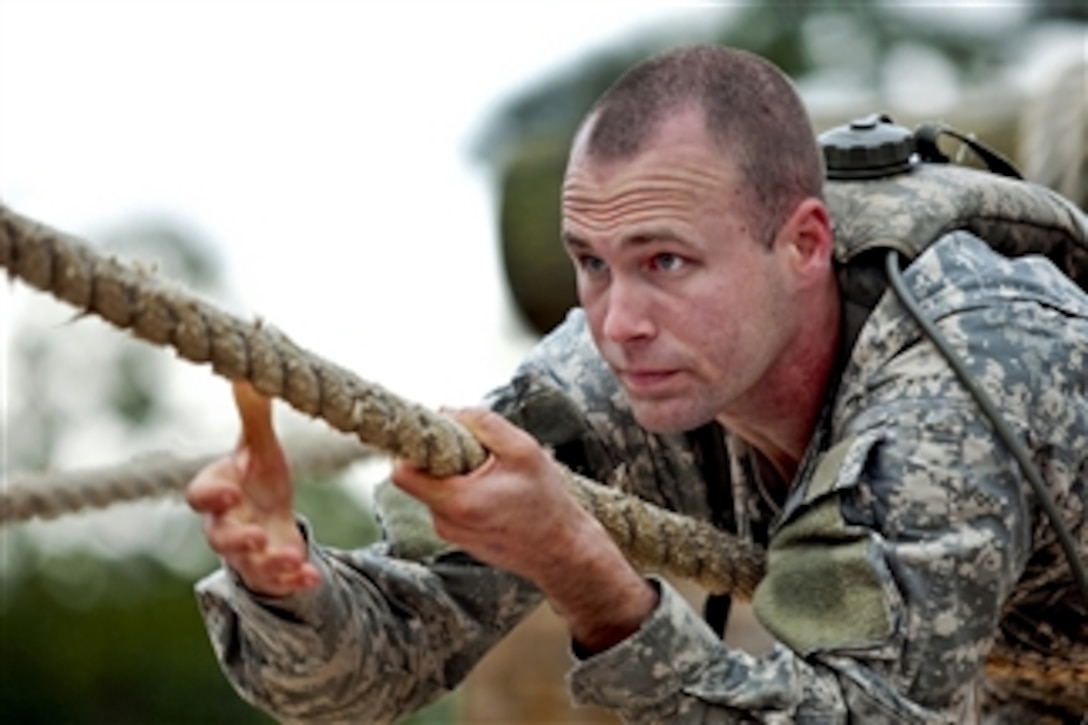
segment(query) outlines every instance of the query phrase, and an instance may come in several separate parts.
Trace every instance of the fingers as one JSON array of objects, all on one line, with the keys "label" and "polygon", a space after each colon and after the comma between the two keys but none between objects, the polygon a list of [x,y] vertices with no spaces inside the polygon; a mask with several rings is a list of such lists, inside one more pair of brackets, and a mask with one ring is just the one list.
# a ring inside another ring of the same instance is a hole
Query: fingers
[{"label": "fingers", "polygon": [[[490,455],[481,466],[474,471],[459,476],[455,475],[440,479],[424,469],[420,469],[401,459],[394,460],[391,478],[395,484],[411,496],[430,504],[438,503],[458,479],[462,480],[469,476],[478,475],[494,465],[495,455]],[[501,417],[482,409],[456,409],[442,408],[441,412],[461,424],[488,449],[493,450],[484,439],[488,439],[492,444],[501,447],[503,438],[502,426],[505,422]],[[492,416],[498,418],[499,423],[488,419]]]},{"label": "fingers", "polygon": [[[452,513],[458,518],[464,518],[486,497],[481,494],[480,482],[492,476],[498,469],[508,475],[516,471],[530,477],[539,471],[539,465],[544,455],[540,446],[534,438],[496,413],[485,409],[473,408],[456,410],[444,409],[443,412],[464,426],[491,453],[482,465],[466,474],[439,478],[402,460],[395,460],[391,478],[396,485],[410,495],[431,507],[433,514]],[[494,490],[494,481],[490,489]]]},{"label": "fingers", "polygon": [[264,592],[272,594],[277,592],[281,595],[314,588],[321,582],[320,572],[310,564],[306,564],[296,569],[278,574]]},{"label": "fingers", "polygon": [[420,501],[433,505],[439,501],[447,490],[450,479],[438,479],[425,470],[420,469],[401,459],[393,461],[393,466],[390,477],[393,482],[406,493]]},{"label": "fingers", "polygon": [[230,558],[263,552],[268,543],[266,534],[258,525],[246,524],[233,520],[212,515],[205,518],[204,525],[205,535],[212,549],[222,556]]},{"label": "fingers", "polygon": [[[481,466],[466,474],[439,479],[402,461],[394,465],[392,481],[407,493],[428,506],[435,532],[444,539],[480,560],[536,581],[556,565],[550,549],[554,541],[584,540],[585,519],[591,515],[581,509],[567,488],[562,471],[549,453],[529,435],[493,412],[477,409],[446,412],[470,431],[492,453]],[[594,521],[600,535],[607,536]]]},{"label": "fingers", "polygon": [[235,508],[217,513],[206,513],[204,520],[204,533],[209,545],[231,569],[236,571],[252,592],[273,596],[280,596],[316,586],[320,580],[320,573],[314,565],[307,561],[307,549],[300,539],[292,543],[278,545],[274,539],[275,530],[262,523],[244,521],[234,514]]},{"label": "fingers", "polygon": [[222,514],[241,503],[242,497],[240,487],[241,471],[235,458],[228,456],[211,463],[199,472],[186,489],[186,499],[188,504],[194,511],[207,514]]},{"label": "fingers", "polygon": [[319,570],[311,563],[300,558],[298,552],[283,547],[231,555],[220,554],[230,568],[237,572],[248,589],[256,594],[270,596],[282,596],[315,587],[320,583],[321,577]]},{"label": "fingers", "polygon": [[314,565],[304,559],[297,550],[281,547],[257,551],[237,557],[232,565],[242,578],[249,589],[259,594],[280,596],[316,586],[320,581],[320,573]]},{"label": "fingers", "polygon": [[278,441],[272,422],[272,401],[259,393],[247,382],[237,381],[232,384],[234,397],[241,423],[241,436],[239,447],[243,473],[240,483],[245,494],[258,509],[282,513],[292,508],[293,500],[290,469],[284,452]]},{"label": "fingers", "polygon": [[511,423],[503,417],[491,410],[480,408],[469,408],[446,411],[449,416],[463,425],[488,450],[505,457],[525,452],[525,448],[534,451],[538,445],[531,435]]},{"label": "fingers", "polygon": [[272,400],[258,393],[247,381],[233,381],[232,389],[236,407],[240,417],[242,430],[242,446],[256,450],[261,450],[276,446],[276,439],[272,423]]},{"label": "fingers", "polygon": [[[491,453],[480,467],[462,476],[451,476],[445,479],[448,488],[453,487],[457,480],[481,477],[500,460],[507,462],[521,462],[540,453],[541,447],[532,436],[492,410],[484,408],[443,408],[443,413],[458,422],[464,427]],[[434,500],[434,482],[439,480],[427,471],[416,468],[400,459],[394,461],[392,477],[397,486],[421,500]]]}]

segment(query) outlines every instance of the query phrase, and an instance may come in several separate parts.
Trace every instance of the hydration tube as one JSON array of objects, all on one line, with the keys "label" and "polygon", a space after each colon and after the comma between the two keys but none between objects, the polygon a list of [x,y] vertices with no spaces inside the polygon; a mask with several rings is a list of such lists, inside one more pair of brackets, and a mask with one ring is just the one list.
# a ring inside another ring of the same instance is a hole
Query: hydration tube
[{"label": "hydration tube", "polygon": [[886,256],[886,271],[889,282],[896,296],[925,334],[941,353],[979,405],[1000,439],[1016,459],[1050,521],[1069,563],[1075,580],[1084,598],[1088,601],[1088,572],[1079,556],[1071,533],[1062,521],[1057,507],[1026,447],[1016,436],[1002,416],[989,396],[979,385],[953,350],[944,336],[926,316],[902,278],[897,251],[889,250]]}]

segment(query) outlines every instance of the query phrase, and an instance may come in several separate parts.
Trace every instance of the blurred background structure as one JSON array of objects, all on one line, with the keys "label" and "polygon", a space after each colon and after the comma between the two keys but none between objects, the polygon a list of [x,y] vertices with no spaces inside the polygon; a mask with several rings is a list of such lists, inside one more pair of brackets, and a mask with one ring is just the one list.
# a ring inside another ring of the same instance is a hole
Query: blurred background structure
[{"label": "blurred background structure", "polygon": [[713,42],[744,48],[772,60],[798,82],[819,132],[870,112],[883,111],[908,128],[928,120],[943,120],[975,135],[1026,165],[1033,178],[1059,186],[1068,195],[1088,174],[1075,160],[1086,158],[1084,131],[1088,122],[1088,38],[1085,33],[1088,10],[1083,3],[1045,1],[932,4],[870,1],[731,3],[718,20],[681,39],[667,33],[649,33],[635,41],[611,47],[509,100],[481,136],[476,150],[499,174],[500,231],[505,270],[518,306],[534,329],[547,330],[554,326],[574,300],[572,292],[557,296],[556,289],[572,290],[573,276],[557,240],[558,188],[574,128],[592,103],[623,70],[648,54],[685,41]]},{"label": "blurred background structure", "polygon": [[[570,137],[589,104],[632,62],[668,47],[696,42],[728,43],[769,57],[798,81],[818,131],[879,109],[907,126],[939,117],[1015,157],[1030,177],[1088,204],[1088,5],[1073,0],[927,4],[903,1],[701,3],[589,2],[246,2],[0,0],[0,198],[12,207],[123,255],[145,260],[225,307],[264,317],[313,350],[424,404],[469,404],[509,374],[520,355],[574,303],[572,278],[558,244],[558,186]],[[152,502],[0,529],[0,721],[14,722],[118,723],[269,722],[232,693],[215,665],[192,600],[191,583],[215,566],[192,515],[179,502]],[[184,454],[224,451],[236,435],[224,382],[10,284],[0,299],[0,468],[4,474],[114,463],[158,449]],[[413,722],[609,722],[606,713],[568,709],[561,677],[568,663],[563,630],[545,607],[482,665],[467,685]],[[300,484],[300,504],[325,543],[354,548],[376,537],[366,494],[384,467],[366,465],[323,485]],[[281,410],[279,423],[287,430],[314,424]],[[757,650],[766,643],[735,630],[731,640]]]}]

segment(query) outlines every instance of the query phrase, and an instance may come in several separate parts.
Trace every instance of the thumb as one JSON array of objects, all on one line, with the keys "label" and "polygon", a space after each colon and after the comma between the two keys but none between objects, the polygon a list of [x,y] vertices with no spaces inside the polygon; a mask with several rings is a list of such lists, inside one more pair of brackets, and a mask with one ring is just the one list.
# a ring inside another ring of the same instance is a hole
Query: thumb
[{"label": "thumb", "polygon": [[259,508],[290,507],[290,471],[285,455],[276,435],[272,421],[272,400],[258,393],[248,382],[236,381],[233,385],[233,393],[241,424],[238,461],[243,473],[241,485],[244,491]]},{"label": "thumb", "polygon": [[240,446],[259,451],[276,445],[271,413],[271,400],[259,393],[247,381],[233,381],[232,388],[235,402],[241,423],[241,437]]}]

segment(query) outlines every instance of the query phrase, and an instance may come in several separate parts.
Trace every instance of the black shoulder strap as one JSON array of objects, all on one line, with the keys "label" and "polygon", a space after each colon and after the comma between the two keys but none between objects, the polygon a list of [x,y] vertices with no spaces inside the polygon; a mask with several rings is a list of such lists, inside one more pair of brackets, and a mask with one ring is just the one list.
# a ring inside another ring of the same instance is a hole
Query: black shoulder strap
[{"label": "black shoulder strap", "polygon": [[[724,442],[724,431],[719,423],[713,422],[688,433],[688,439],[695,454],[701,475],[705,483],[707,502],[711,512],[712,524],[725,531],[736,532],[736,525],[732,502],[732,489],[730,484],[728,457]],[[703,618],[714,631],[723,637],[727,625],[732,603],[731,596],[724,594],[710,594],[704,601]]]},{"label": "black shoulder strap", "polygon": [[914,133],[916,151],[921,161],[933,163],[948,163],[952,160],[939,148],[938,141],[943,134],[956,139],[971,149],[985,164],[989,171],[1014,179],[1023,179],[1022,175],[1012,162],[995,150],[970,135],[965,134],[940,122],[927,122],[918,126]]}]

